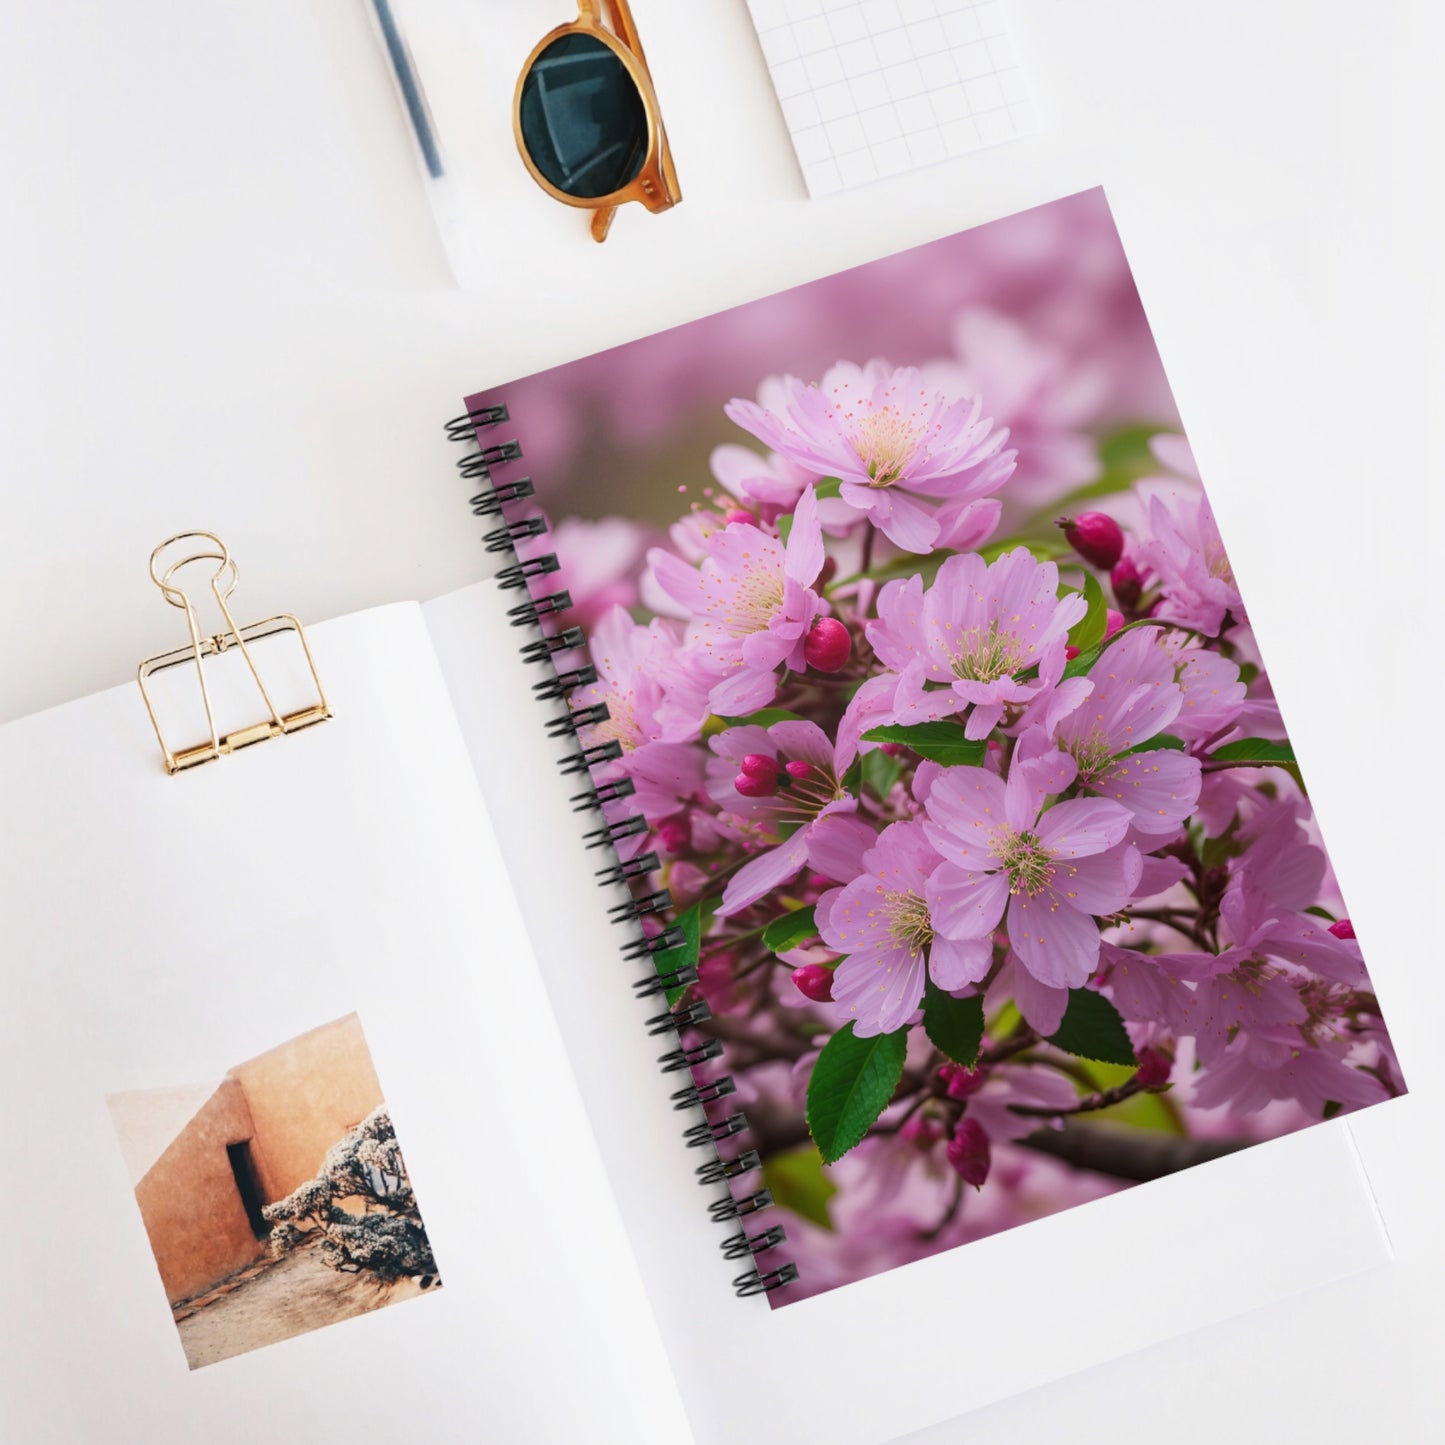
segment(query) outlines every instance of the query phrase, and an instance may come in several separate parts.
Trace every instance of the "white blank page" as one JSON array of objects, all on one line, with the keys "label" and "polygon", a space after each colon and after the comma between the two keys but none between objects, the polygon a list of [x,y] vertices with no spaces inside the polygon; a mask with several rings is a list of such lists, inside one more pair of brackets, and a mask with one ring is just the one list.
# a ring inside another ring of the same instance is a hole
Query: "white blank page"
[{"label": "white blank page", "polygon": [[[0,794],[6,801],[0,888],[0,1129],[14,1176],[0,1196],[0,1229],[12,1243],[0,1298],[0,1440],[8,1442],[179,1442],[638,1440],[673,1445],[688,1433],[636,1273],[418,607],[407,603],[307,629],[334,720],[168,778],[134,684],[0,728]],[[189,1371],[105,1101],[110,1092],[202,1083],[262,1051],[354,1010],[359,1016],[445,1283],[441,1290]]]},{"label": "white blank page", "polygon": [[1038,124],[1000,0],[747,0],[810,194],[819,196],[913,169],[1033,132]]}]

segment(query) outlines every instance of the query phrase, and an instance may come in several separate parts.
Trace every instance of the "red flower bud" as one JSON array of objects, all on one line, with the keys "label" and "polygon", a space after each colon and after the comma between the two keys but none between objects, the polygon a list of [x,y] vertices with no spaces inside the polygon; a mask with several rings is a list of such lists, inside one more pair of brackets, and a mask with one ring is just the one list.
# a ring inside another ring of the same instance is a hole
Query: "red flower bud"
[{"label": "red flower bud", "polygon": [[1116,599],[1121,607],[1127,611],[1132,610],[1138,605],[1143,593],[1143,579],[1133,561],[1126,557],[1119,560],[1113,568],[1111,574],[1111,583]]},{"label": "red flower bud", "polygon": [[974,1120],[966,1116],[959,1121],[946,1149],[948,1161],[965,1183],[980,1189],[989,1175],[991,1163],[990,1143],[985,1130]]},{"label": "red flower bud", "polygon": [[815,963],[801,966],[791,973],[792,982],[806,997],[815,1002],[829,1002],[832,998],[833,970],[824,965]]},{"label": "red flower bud", "polygon": [[1124,624],[1124,618],[1122,613],[1112,608],[1106,608],[1106,622],[1104,634],[1105,641],[1112,637]]},{"label": "red flower bud", "polygon": [[1158,1049],[1147,1047],[1139,1051],[1136,1079],[1140,1086],[1146,1089],[1160,1089],[1168,1082],[1172,1071],[1173,1061],[1169,1055]]},{"label": "red flower bud", "polygon": [[1329,924],[1328,932],[1338,939],[1345,940],[1356,940],[1356,933],[1350,919],[1346,918]]},{"label": "red flower bud", "polygon": [[774,756],[758,754],[748,754],[741,760],[740,771],[747,776],[763,779],[776,780],[781,770],[781,764]]},{"label": "red flower bud", "polygon": [[1080,648],[1071,644],[1067,644],[1065,648],[1065,657],[1067,661],[1072,661],[1080,655]]},{"label": "red flower bud", "polygon": [[831,673],[839,671],[846,663],[851,653],[851,636],[843,623],[833,618],[824,617],[815,620],[804,641],[804,655],[808,666],[820,672]]},{"label": "red flower bud", "polygon": [[800,781],[809,777],[812,772],[812,766],[803,760],[792,760],[785,764],[785,770],[790,778]]},{"label": "red flower bud", "polygon": [[735,789],[742,795],[751,798],[762,798],[774,796],[778,790],[777,775],[767,776],[755,776],[739,771],[734,780]]},{"label": "red flower bud", "polygon": [[907,1120],[899,1130],[899,1137],[911,1144],[921,1152],[927,1152],[945,1133],[943,1122],[923,1114],[918,1114]]},{"label": "red flower bud", "polygon": [[1069,543],[1085,560],[1102,569],[1112,569],[1122,556],[1124,541],[1122,529],[1112,517],[1100,512],[1086,512],[1075,518],[1060,518],[1057,523]]},{"label": "red flower bud", "polygon": [[943,1065],[938,1071],[938,1077],[945,1087],[945,1091],[950,1098],[962,1100],[977,1092],[986,1080],[986,1071],[981,1067],[966,1068],[952,1061]]},{"label": "red flower bud", "polygon": [[675,816],[664,819],[656,825],[655,831],[660,845],[669,855],[679,858],[685,857],[691,852],[692,844],[690,823],[685,816]]},{"label": "red flower bud", "polygon": [[724,515],[724,525],[739,523],[751,524],[755,522],[754,516],[749,512],[735,507],[728,510]]}]

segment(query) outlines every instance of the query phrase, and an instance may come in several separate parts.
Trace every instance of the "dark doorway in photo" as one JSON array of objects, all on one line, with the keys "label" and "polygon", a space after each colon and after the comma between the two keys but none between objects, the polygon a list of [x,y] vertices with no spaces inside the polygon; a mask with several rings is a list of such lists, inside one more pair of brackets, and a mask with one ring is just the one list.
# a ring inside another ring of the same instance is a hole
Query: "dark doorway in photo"
[{"label": "dark doorway in photo", "polygon": [[269,1237],[271,1227],[264,1217],[263,1208],[266,1202],[259,1175],[252,1153],[250,1140],[226,1145],[229,1163],[253,1232],[258,1240]]}]

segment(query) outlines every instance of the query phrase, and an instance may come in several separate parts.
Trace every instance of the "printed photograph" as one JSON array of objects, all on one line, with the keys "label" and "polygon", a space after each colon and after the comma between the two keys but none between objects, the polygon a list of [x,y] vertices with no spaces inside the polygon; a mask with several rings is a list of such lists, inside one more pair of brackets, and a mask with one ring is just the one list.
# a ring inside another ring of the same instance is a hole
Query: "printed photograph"
[{"label": "printed photograph", "polygon": [[442,1283],[359,1020],[354,1013],[309,1031],[196,1085],[174,1085],[110,1094],[107,1101],[186,1360],[194,1369],[435,1290]]},{"label": "printed photograph", "polygon": [[615,754],[593,773],[632,787],[606,813],[648,820],[619,850],[658,859],[634,890],[671,896],[642,926],[671,932],[656,961],[670,1007],[687,1010],[682,1045],[724,1048],[695,1069],[724,1159],[744,1155],[729,1185],[748,1213],[735,1252],[779,1222],[787,1235],[757,1259],[796,1262],[801,1278],[768,1296],[784,1305],[1391,1098],[1406,1086],[1229,557],[1199,476],[1103,193],[1095,189],[476,396],[510,411],[480,442],[516,437],[524,457],[494,470],[493,485],[526,472],[552,528],[518,552],[558,557],[533,594],[569,593],[567,619],[586,624],[597,682],[572,694],[572,706],[605,705],[581,741]]}]

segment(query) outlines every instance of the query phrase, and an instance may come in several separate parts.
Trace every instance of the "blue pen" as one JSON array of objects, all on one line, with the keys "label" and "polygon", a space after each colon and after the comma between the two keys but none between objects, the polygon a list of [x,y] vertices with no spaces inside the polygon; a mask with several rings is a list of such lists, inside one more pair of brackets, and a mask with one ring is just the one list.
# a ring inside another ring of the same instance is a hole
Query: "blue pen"
[{"label": "blue pen", "polygon": [[428,199],[455,280],[467,290],[487,283],[485,269],[478,257],[475,243],[484,223],[473,200],[455,172],[450,171],[443,154],[441,143],[398,11],[406,9],[402,0],[365,0],[414,137]]},{"label": "blue pen", "polygon": [[435,180],[444,176],[444,168],[433,122],[407,46],[389,0],[371,0],[383,44],[392,68],[402,101],[412,125],[427,173]]}]

